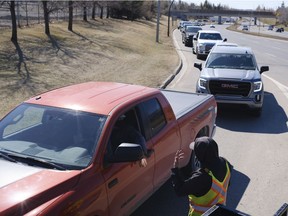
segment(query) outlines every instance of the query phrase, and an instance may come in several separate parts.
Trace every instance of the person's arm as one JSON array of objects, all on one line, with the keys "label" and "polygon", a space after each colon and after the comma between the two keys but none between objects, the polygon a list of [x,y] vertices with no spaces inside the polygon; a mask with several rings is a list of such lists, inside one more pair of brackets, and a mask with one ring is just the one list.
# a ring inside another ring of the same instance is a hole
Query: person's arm
[{"label": "person's arm", "polygon": [[132,141],[133,139],[135,143],[140,144],[143,150],[145,158],[146,157],[148,157],[152,154],[147,150],[146,141],[144,137],[139,131],[134,128],[135,127],[130,126],[129,129],[129,131]]},{"label": "person's arm", "polygon": [[180,150],[176,153],[174,162],[173,167],[171,170],[172,174],[171,175],[172,185],[174,189],[176,194],[179,196],[186,196],[191,194],[197,196],[201,196],[207,193],[211,187],[212,181],[211,177],[202,169],[200,169],[192,173],[192,175],[186,179],[183,179],[183,176],[181,175],[181,171],[178,166],[179,166],[179,160],[181,160],[184,156],[184,155],[181,150]]}]

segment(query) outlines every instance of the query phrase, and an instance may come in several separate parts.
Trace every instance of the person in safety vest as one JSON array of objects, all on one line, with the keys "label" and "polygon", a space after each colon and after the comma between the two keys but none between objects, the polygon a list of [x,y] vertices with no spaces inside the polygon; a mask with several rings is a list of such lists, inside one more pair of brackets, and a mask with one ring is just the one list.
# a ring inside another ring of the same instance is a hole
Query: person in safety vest
[{"label": "person in safety vest", "polygon": [[178,167],[179,161],[184,158],[184,154],[180,149],[176,152],[173,169],[171,169],[172,173],[171,177],[173,186],[175,191],[178,196],[188,196],[189,200],[189,216],[196,216],[201,215],[214,205],[219,204],[225,205],[227,192],[231,174],[232,166],[227,160],[222,157],[219,157],[218,146],[216,142],[212,138],[206,137],[200,137],[195,140],[195,143],[190,143],[190,148],[194,149],[196,157],[200,163],[200,168],[187,177],[185,177]]}]

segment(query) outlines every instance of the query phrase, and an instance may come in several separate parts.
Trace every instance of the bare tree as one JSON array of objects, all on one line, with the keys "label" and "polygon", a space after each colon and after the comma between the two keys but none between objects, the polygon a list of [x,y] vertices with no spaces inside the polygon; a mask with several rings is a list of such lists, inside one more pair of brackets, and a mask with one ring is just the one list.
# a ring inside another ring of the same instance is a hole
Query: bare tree
[{"label": "bare tree", "polygon": [[[12,27],[12,32],[11,41],[16,44],[18,43],[17,28],[16,12],[15,11],[15,1],[11,0],[10,2],[7,1],[6,3],[8,4],[11,15]],[[2,2],[3,5],[6,2]]]},{"label": "bare tree", "polygon": [[103,19],[103,13],[104,7],[101,3],[97,2],[97,4],[100,9],[100,19]]},{"label": "bare tree", "polygon": [[288,7],[285,7],[285,5],[283,1],[280,8],[279,6],[276,12],[276,13],[278,20],[279,24],[284,24],[286,26],[288,22]]},{"label": "bare tree", "polygon": [[45,33],[46,35],[50,35],[49,19],[49,12],[47,4],[47,1],[42,1],[43,5],[44,16],[45,28]]},{"label": "bare tree", "polygon": [[109,3],[107,3],[106,8],[106,18],[109,18],[110,14],[110,7]]},{"label": "bare tree", "polygon": [[12,0],[10,3],[10,9],[12,24],[12,34],[11,41],[15,42],[13,43],[18,43],[17,28],[16,18],[15,7],[15,1]]},{"label": "bare tree", "polygon": [[94,21],[96,14],[96,3],[97,2],[93,1],[92,6],[92,18]]},{"label": "bare tree", "polygon": [[85,2],[83,4],[83,21],[87,21],[86,22],[88,21],[87,16],[87,6]]},{"label": "bare tree", "polygon": [[24,9],[25,9],[26,17],[26,26],[29,26],[29,22],[28,13],[28,2],[25,2]]},{"label": "bare tree", "polygon": [[10,10],[12,25],[12,32],[11,41],[15,43],[17,43],[18,40],[17,35],[17,21],[15,9],[15,1],[11,0],[12,1],[0,1],[0,8],[3,7],[4,7]]},{"label": "bare tree", "polygon": [[44,13],[45,33],[46,35],[50,35],[50,29],[49,25],[50,19],[50,14],[54,12],[58,12],[60,10],[64,10],[64,6],[65,2],[57,1],[52,1],[42,0],[43,9]]},{"label": "bare tree", "polygon": [[73,1],[71,0],[68,2],[69,12],[69,16],[68,25],[68,29],[69,31],[73,31]]}]

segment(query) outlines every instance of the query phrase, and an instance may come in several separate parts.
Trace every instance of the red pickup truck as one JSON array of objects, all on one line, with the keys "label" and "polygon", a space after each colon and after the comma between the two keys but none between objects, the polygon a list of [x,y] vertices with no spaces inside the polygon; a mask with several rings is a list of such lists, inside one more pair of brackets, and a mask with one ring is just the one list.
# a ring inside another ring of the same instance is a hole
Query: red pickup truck
[{"label": "red pickup truck", "polygon": [[[179,92],[120,83],[90,82],[56,89],[34,97],[22,103],[5,116],[0,122],[0,209],[1,215],[92,215],[129,215],[162,185],[169,179],[176,150],[181,149],[189,156],[184,163],[189,171],[194,166],[193,157],[193,151],[189,149],[189,144],[201,135],[213,136],[217,111],[216,103],[213,95]],[[117,148],[112,150],[113,129],[119,120],[124,118],[145,137],[146,147],[151,153],[147,158],[147,166],[140,167],[138,161],[142,159],[144,154],[143,146],[136,143],[119,143]]]}]

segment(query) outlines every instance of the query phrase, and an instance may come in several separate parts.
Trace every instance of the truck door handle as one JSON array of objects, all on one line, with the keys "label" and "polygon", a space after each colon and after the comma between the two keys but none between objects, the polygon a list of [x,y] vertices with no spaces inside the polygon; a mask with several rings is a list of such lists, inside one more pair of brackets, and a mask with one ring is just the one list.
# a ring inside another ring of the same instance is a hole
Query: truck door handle
[{"label": "truck door handle", "polygon": [[118,179],[116,178],[114,179],[108,183],[108,188],[111,188],[118,183]]}]

